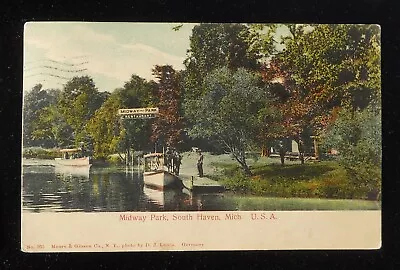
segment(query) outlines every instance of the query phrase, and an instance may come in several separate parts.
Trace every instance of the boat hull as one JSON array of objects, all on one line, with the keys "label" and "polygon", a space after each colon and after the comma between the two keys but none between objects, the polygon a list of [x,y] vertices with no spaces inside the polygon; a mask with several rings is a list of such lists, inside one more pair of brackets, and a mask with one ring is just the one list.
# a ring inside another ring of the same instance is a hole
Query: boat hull
[{"label": "boat hull", "polygon": [[143,174],[144,184],[157,188],[162,190],[162,189],[181,186],[181,180],[176,176],[166,171],[161,170],[161,171],[148,172],[144,172]]},{"label": "boat hull", "polygon": [[56,158],[55,161],[56,165],[71,166],[91,166],[91,159],[88,157],[84,157],[82,158],[68,159]]}]

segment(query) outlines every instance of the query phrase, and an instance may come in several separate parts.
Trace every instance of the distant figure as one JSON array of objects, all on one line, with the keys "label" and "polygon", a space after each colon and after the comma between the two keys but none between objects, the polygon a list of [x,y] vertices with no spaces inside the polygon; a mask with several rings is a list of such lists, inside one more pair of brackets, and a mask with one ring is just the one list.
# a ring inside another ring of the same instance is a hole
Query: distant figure
[{"label": "distant figure", "polygon": [[284,165],[284,161],[285,155],[286,152],[282,142],[280,142],[279,145],[279,153],[281,161],[281,165],[283,166]]},{"label": "distant figure", "polygon": [[173,168],[172,167],[172,163],[173,153],[171,148],[169,147],[167,147],[167,149],[165,153],[165,163],[167,167],[168,172],[171,172]]},{"label": "distant figure", "polygon": [[159,156],[155,156],[155,159],[153,164],[152,164],[153,166],[154,167],[150,169],[154,170],[158,170],[161,164],[161,162]]},{"label": "distant figure", "polygon": [[300,137],[298,144],[299,154],[299,158],[301,162],[301,164],[304,164],[304,143],[302,139]]},{"label": "distant figure", "polygon": [[201,152],[202,151],[198,151],[199,155],[199,157],[197,161],[198,176],[201,177],[203,177],[203,161],[204,157]]},{"label": "distant figure", "polygon": [[173,158],[174,162],[173,162],[174,167],[173,169],[175,174],[178,175],[179,175],[179,173],[182,157],[178,152],[179,151],[175,151],[174,154]]},{"label": "distant figure", "polygon": [[83,144],[81,144],[81,149],[80,156],[78,157],[82,157],[86,156],[86,149],[85,149]]}]

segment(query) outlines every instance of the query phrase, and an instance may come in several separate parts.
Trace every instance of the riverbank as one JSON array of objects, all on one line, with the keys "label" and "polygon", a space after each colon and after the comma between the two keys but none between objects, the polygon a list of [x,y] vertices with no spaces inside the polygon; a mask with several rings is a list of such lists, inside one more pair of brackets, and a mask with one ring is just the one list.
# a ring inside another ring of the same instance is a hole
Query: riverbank
[{"label": "riverbank", "polygon": [[47,149],[39,147],[27,147],[23,149],[23,154],[22,152],[23,158],[30,159],[41,159],[46,160],[46,159],[50,160],[54,160],[54,158],[59,157],[63,156],[62,155],[59,150],[59,149],[54,148],[52,149]]},{"label": "riverbank", "polygon": [[[203,153],[204,157],[204,173],[206,177],[225,187],[228,190],[237,194],[266,197],[295,198],[343,199],[358,199],[360,200],[371,199],[369,191],[365,188],[355,186],[350,180],[344,169],[335,161],[307,162],[302,165],[297,161],[285,161],[285,166],[280,166],[280,159],[261,157],[254,159],[248,159],[247,162],[253,174],[252,176],[244,175],[237,162],[228,155],[212,155],[208,153]],[[196,166],[197,153],[184,153],[182,167],[185,172],[190,165],[192,173],[197,175]]]},{"label": "riverbank", "polygon": [[229,211],[233,209],[240,211],[330,211],[353,210],[381,210],[381,202],[379,201],[356,200],[348,199],[335,199],[313,198],[293,198],[271,197],[266,197],[247,195],[239,196],[241,195],[236,194],[232,196],[228,192],[219,198],[218,205],[219,209]]},{"label": "riverbank", "polygon": [[[231,158],[229,154],[217,155],[213,155],[207,152],[203,153],[204,157],[204,178],[197,178],[197,171],[196,162],[198,158],[198,154],[194,152],[184,152],[180,172],[182,177],[189,181],[193,175],[195,183],[201,180],[203,186],[206,178],[207,185],[218,186],[222,186],[227,190],[236,194],[246,196],[251,196],[285,198],[309,198],[332,199],[355,199],[366,200],[364,199],[376,200],[366,188],[362,188],[355,185],[351,182],[343,168],[336,161],[306,162],[303,166],[297,161],[285,161],[285,166],[280,166],[280,160],[276,158],[259,157],[253,159],[248,157],[247,162],[253,174],[252,176],[244,175],[237,162]],[[24,159],[23,164],[27,166],[31,165],[34,166],[38,161],[35,159]],[[40,164],[53,165],[54,159],[50,160],[40,160]],[[104,167],[110,167],[108,164]]]}]

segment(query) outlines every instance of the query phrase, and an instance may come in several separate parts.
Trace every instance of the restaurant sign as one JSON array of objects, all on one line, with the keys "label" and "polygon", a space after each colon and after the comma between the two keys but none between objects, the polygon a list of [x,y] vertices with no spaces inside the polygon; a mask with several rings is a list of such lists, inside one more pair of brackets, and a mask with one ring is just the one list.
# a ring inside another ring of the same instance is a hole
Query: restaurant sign
[{"label": "restaurant sign", "polygon": [[150,108],[141,108],[123,109],[119,109],[118,113],[121,117],[123,119],[146,119],[153,118],[157,117],[159,113],[159,109],[157,107],[153,108],[149,107]]}]

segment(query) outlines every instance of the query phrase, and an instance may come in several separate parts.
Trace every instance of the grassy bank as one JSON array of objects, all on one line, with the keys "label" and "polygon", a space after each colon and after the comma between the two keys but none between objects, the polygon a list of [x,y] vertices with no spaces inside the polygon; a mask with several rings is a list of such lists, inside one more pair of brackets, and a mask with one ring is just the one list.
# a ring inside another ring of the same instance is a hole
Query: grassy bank
[{"label": "grassy bank", "polygon": [[53,159],[57,157],[61,157],[61,153],[60,153],[59,149],[47,149],[39,147],[29,147],[23,149],[23,154],[22,154],[24,158],[28,158],[47,159]]},{"label": "grassy bank", "polygon": [[213,177],[219,181],[228,189],[238,194],[253,195],[271,197],[277,197],[318,198],[345,199],[367,199],[369,195],[369,191],[364,188],[357,187],[352,184],[345,171],[336,161],[324,161],[323,162],[300,164],[289,164],[282,166],[278,163],[262,163],[256,162],[251,166],[252,176],[247,176],[243,174],[241,169],[235,163],[217,162],[212,163],[220,170],[220,174]]},{"label": "grassy bank", "polygon": [[273,211],[312,211],[316,210],[327,211],[350,210],[381,210],[381,203],[378,201],[356,200],[342,199],[331,199],[309,198],[283,198],[271,197],[249,196],[247,195],[242,197],[238,196],[224,196],[219,205],[221,207],[225,210],[232,209],[232,204],[236,210],[243,211],[258,211],[262,210]]}]

